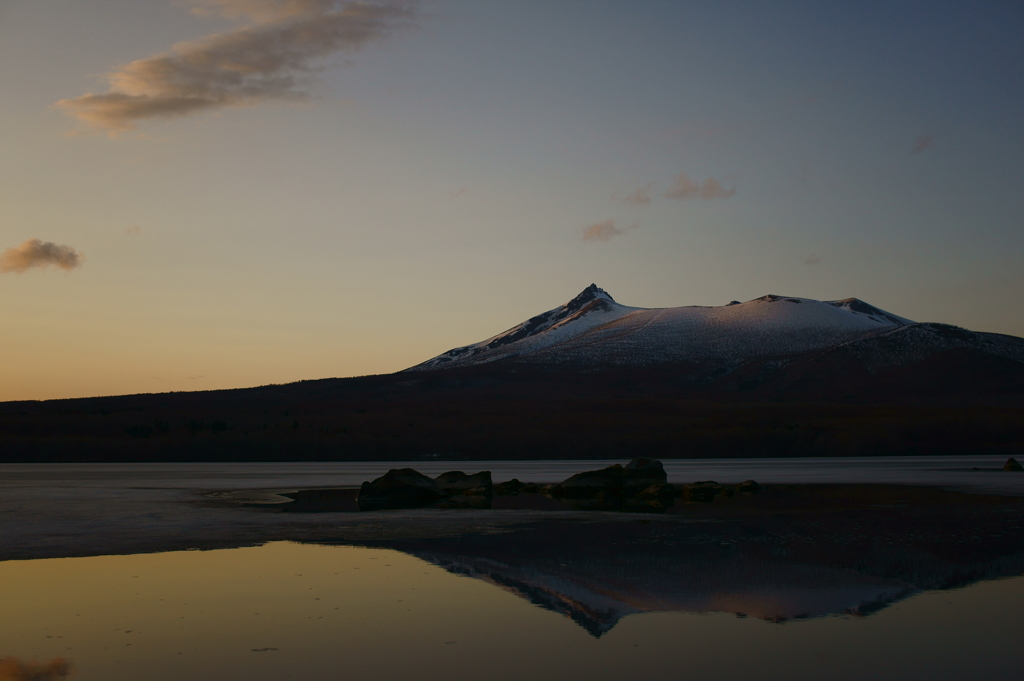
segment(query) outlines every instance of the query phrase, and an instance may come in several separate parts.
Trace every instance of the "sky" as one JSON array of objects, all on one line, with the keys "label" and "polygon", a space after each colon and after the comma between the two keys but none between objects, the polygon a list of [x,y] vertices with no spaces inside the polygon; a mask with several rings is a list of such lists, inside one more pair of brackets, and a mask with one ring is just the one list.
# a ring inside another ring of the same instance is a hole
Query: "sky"
[{"label": "sky", "polygon": [[456,346],[477,342],[563,303],[594,282],[623,304],[644,307],[724,304],[772,293],[826,300],[855,297],[905,317],[1024,337],[1024,6],[1019,1],[691,2],[680,0],[437,0],[367,3],[302,0],[0,0],[0,401],[241,387],[402,370]]}]

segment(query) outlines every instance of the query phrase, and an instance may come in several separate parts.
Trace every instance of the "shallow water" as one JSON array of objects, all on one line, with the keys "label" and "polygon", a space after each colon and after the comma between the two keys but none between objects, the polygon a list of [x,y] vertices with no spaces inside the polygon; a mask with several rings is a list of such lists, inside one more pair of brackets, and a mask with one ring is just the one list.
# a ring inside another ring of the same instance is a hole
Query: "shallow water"
[{"label": "shallow water", "polygon": [[[1024,621],[1024,578],[998,579],[950,591],[925,591],[865,617],[841,613],[781,623],[716,611],[759,595],[722,592],[690,611],[648,600],[648,609],[627,614],[598,636],[562,612],[530,603],[515,587],[454,574],[409,553],[392,550],[279,542],[257,548],[0,562],[0,658],[0,676],[4,681],[65,678],[59,674],[31,677],[24,670],[31,659],[46,665],[61,657],[72,666],[77,681],[280,679],[447,679],[466,676],[493,679],[621,679],[625,678],[760,679],[1019,679],[1024,666],[1020,635]],[[609,594],[623,592],[624,586],[609,584]],[[645,594],[633,593],[637,606]]]}]

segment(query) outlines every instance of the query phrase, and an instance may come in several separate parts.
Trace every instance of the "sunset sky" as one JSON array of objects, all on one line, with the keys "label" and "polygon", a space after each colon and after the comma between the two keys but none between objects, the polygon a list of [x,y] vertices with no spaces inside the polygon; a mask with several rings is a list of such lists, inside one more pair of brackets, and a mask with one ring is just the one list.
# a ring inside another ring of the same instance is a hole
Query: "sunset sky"
[{"label": "sunset sky", "polygon": [[679,0],[441,0],[365,4],[311,0],[0,0],[0,400],[229,388],[401,370],[455,346],[476,342],[566,301],[594,281],[623,304],[639,306],[718,305],[772,293],[828,300],[853,296],[905,317],[1024,336],[1024,8],[1020,1],[690,2]]}]

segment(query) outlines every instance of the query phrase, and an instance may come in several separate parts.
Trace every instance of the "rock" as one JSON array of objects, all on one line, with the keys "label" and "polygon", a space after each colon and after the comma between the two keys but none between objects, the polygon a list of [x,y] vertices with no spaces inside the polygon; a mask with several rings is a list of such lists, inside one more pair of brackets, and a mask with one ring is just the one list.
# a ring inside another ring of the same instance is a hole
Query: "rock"
[{"label": "rock", "polygon": [[1012,457],[1007,460],[1003,467],[1003,471],[1011,471],[1015,472],[1020,471],[1024,471],[1024,467],[1014,458]]},{"label": "rock", "polygon": [[447,493],[464,492],[468,490],[479,488],[484,488],[488,490],[487,495],[493,487],[490,471],[484,471],[472,475],[468,475],[460,471],[453,471],[444,473],[434,478],[434,483],[443,491]]},{"label": "rock", "polygon": [[685,501],[690,502],[709,503],[714,501],[717,489],[716,485],[710,485],[703,483],[693,483],[695,484],[682,485],[680,497]]},{"label": "rock", "polygon": [[493,488],[488,485],[462,490],[462,496],[481,497],[491,497]]},{"label": "rock", "polygon": [[761,488],[757,482],[753,480],[747,480],[740,483],[737,487],[737,492],[741,494],[757,494]]},{"label": "rock", "polygon": [[520,493],[526,493],[535,494],[540,492],[540,488],[537,484],[527,483],[522,485],[520,489]]},{"label": "rock", "polygon": [[357,497],[357,503],[360,511],[375,510],[380,510],[390,508],[391,499],[388,495],[377,490],[371,482],[363,482]]},{"label": "rock", "polygon": [[660,461],[646,458],[637,458],[630,461],[622,470],[622,486],[625,493],[638,493],[655,484],[666,484],[667,478],[663,465]]},{"label": "rock", "polygon": [[661,462],[653,459],[638,458],[632,460],[625,466],[617,464],[598,470],[579,473],[554,486],[551,493],[557,496],[572,497],[580,497],[593,496],[601,492],[630,496],[638,494],[652,485],[666,483],[667,477]]},{"label": "rock", "polygon": [[499,496],[510,495],[516,495],[525,485],[517,479],[513,478],[512,480],[493,486],[493,492]]},{"label": "rock", "polygon": [[437,501],[446,495],[432,479],[410,468],[391,469],[383,476],[371,482],[363,482],[357,500],[360,511],[409,508],[417,508]]},{"label": "rock", "polygon": [[550,493],[556,496],[573,497],[590,497],[602,492],[620,492],[623,484],[623,467],[618,464],[595,471],[588,471],[577,474],[552,487]]},{"label": "rock", "polygon": [[665,484],[653,484],[638,494],[637,498],[644,500],[651,500],[660,501],[668,505],[672,504],[676,495],[676,487],[667,483]]}]

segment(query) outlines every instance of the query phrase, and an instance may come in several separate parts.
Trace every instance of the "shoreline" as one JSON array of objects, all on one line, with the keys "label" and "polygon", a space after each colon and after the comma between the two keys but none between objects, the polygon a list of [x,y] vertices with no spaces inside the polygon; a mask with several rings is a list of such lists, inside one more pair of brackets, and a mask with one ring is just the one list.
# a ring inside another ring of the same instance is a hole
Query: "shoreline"
[{"label": "shoreline", "polygon": [[0,500],[0,561],[229,548],[260,545],[271,541],[366,545],[398,541],[424,541],[473,535],[512,534],[552,524],[587,526],[653,525],[685,533],[688,527],[713,525],[728,533],[739,527],[762,526],[765,532],[778,534],[770,525],[797,526],[811,538],[821,533],[811,527],[858,525],[868,534],[889,541],[906,541],[922,532],[907,529],[905,538],[895,528],[929,527],[936,538],[966,532],[973,526],[992,525],[992,533],[964,545],[984,553],[1024,551],[1024,497],[950,491],[922,485],[818,483],[814,484],[772,484],[755,496],[741,495],[708,503],[685,503],[662,515],[529,507],[529,503],[488,510],[449,510],[431,509],[356,512],[282,513],[275,505],[253,504],[247,499],[201,490],[135,489],[136,494],[73,499],[66,495],[40,495],[13,508],[10,496]]}]

